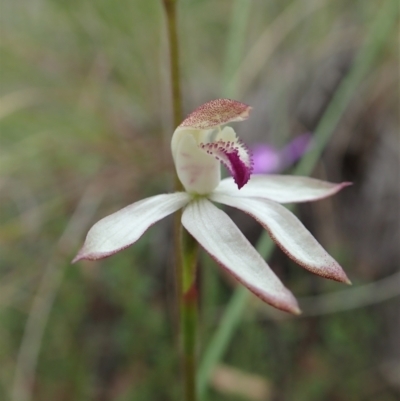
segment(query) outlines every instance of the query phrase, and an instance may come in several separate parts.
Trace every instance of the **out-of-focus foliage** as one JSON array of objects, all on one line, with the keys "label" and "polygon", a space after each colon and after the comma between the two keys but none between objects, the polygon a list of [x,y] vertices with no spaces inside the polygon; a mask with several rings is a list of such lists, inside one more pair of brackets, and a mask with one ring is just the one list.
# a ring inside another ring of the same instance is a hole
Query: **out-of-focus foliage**
[{"label": "out-of-focus foliage", "polygon": [[[0,399],[18,401],[37,400],[156,401],[180,399],[180,381],[176,334],[170,219],[155,225],[136,245],[105,261],[69,264],[90,226],[100,218],[142,197],[171,190],[173,167],[169,152],[171,127],[167,41],[161,1],[140,0],[97,1],[29,0],[3,0],[0,7],[0,225]],[[246,142],[267,142],[281,147],[297,134],[312,131],[348,70],[380,6],[375,0],[319,0],[251,1],[242,21],[232,18],[233,0],[179,0],[183,98],[186,113],[207,100],[228,95],[253,105],[252,118],[236,127]],[[224,386],[216,375],[208,400],[391,401],[400,399],[398,373],[400,362],[400,305],[394,293],[382,304],[387,287],[369,293],[355,310],[318,303],[326,292],[343,290],[341,286],[311,276],[276,251],[270,264],[297,296],[316,295],[302,319],[282,319],[256,301],[252,302],[223,362],[247,375],[261,380],[268,390],[258,395],[246,390],[234,395],[235,377]],[[394,281],[399,267],[399,235],[398,46],[396,35],[387,43],[340,124],[314,176],[335,180],[354,180],[355,186],[335,198],[301,208],[298,214],[313,233],[340,262],[356,284],[371,282],[393,275]],[[202,346],[204,350],[235,285],[206,259],[202,263],[199,278],[203,295],[201,310]],[[253,241],[259,236],[259,227],[242,216],[233,216]],[[238,40],[231,31],[232,23],[244,30]]]}]

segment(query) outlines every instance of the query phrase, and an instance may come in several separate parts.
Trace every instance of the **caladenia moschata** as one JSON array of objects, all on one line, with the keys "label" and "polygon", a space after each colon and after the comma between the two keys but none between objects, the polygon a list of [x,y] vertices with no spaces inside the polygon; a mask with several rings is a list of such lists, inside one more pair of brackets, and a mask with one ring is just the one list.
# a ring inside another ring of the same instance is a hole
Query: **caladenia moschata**
[{"label": "caladenia moschata", "polygon": [[[178,177],[185,191],[158,195],[138,201],[100,220],[88,232],[84,245],[73,261],[101,259],[112,255],[135,243],[148,228],[161,219],[183,208],[181,223],[191,235],[217,263],[262,300],[279,309],[296,314],[300,312],[296,299],[284,285],[224,211],[215,206],[214,202],[240,209],[254,218],[266,229],[275,243],[293,260],[306,269],[323,277],[346,283],[350,282],[341,267],[322,247],[295,215],[280,204],[320,200],[334,194],[350,184],[346,182],[337,184],[306,177],[283,175],[251,175],[253,166],[251,153],[247,147],[237,136],[233,128],[225,124],[247,119],[251,108],[240,102],[228,99],[217,99],[204,104],[191,113],[176,129],[172,137],[171,150]],[[228,169],[232,177],[221,180],[221,162]]]}]

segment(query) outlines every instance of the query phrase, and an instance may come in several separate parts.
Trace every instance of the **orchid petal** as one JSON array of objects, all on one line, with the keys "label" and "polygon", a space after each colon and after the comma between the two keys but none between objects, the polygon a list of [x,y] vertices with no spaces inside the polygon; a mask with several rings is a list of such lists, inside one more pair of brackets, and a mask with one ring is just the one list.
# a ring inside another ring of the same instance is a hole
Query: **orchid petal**
[{"label": "orchid petal", "polygon": [[352,184],[348,182],[338,183],[332,183],[308,177],[280,175],[253,175],[250,179],[246,186],[239,190],[236,186],[232,178],[227,178],[221,181],[219,185],[214,191],[214,193],[238,197],[257,197],[272,200],[281,203],[293,203],[319,200],[332,195],[344,188]]},{"label": "orchid petal", "polygon": [[239,209],[247,213],[257,220],[268,232],[273,240],[288,256],[300,265],[310,271],[320,276],[349,284],[350,282],[346,275],[338,263],[328,254],[294,214],[278,203],[266,199],[254,198],[233,197],[219,194],[212,194],[210,197],[211,200]]},{"label": "orchid petal", "polygon": [[82,248],[74,259],[73,263],[82,259],[95,260],[107,257],[127,247],[137,241],[146,230],[156,222],[169,215],[186,205],[191,199],[190,195],[184,192],[158,195],[136,202],[104,218],[98,222],[89,230],[84,244]]},{"label": "orchid petal", "polygon": [[293,313],[299,313],[297,302],[291,293],[281,282],[229,217],[206,199],[202,198],[192,202],[185,208],[182,218],[182,224],[199,243],[218,263],[251,291],[266,302],[280,309]]},{"label": "orchid petal", "polygon": [[189,127],[203,130],[213,128],[234,121],[242,121],[248,118],[251,107],[243,103],[228,99],[217,99],[208,102],[200,106],[195,110],[181,123],[179,127]]}]

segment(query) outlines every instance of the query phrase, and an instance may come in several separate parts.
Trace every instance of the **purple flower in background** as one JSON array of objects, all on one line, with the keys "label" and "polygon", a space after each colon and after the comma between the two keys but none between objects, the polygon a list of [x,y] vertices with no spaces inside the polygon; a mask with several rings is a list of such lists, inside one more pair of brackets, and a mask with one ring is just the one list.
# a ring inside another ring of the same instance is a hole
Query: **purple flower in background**
[{"label": "purple flower in background", "polygon": [[310,133],[304,133],[294,139],[282,149],[280,150],[272,146],[264,144],[257,144],[252,148],[253,158],[253,173],[256,174],[275,173],[284,170],[293,164],[307,152],[310,147],[312,137]]},{"label": "purple flower in background", "polygon": [[269,145],[261,144],[257,144],[252,148],[253,160],[253,174],[270,173],[276,172],[280,170],[280,152],[274,147]]}]

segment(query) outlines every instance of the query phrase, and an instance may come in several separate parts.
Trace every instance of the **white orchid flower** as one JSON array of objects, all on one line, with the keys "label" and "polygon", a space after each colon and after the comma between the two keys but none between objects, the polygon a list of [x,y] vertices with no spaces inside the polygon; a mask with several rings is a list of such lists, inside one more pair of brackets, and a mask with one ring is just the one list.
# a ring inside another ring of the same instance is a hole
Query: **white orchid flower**
[{"label": "white orchid flower", "polygon": [[[248,148],[240,141],[231,127],[220,127],[230,122],[246,120],[251,108],[243,103],[227,99],[217,99],[202,105],[187,117],[175,131],[172,138],[171,149],[177,173],[185,191],[154,196],[134,203],[99,221],[88,232],[84,245],[73,261],[102,259],[120,251],[136,242],[148,228],[161,219],[183,208],[182,225],[209,254],[216,262],[261,299],[277,308],[293,313],[299,313],[297,301],[289,290],[282,283],[225,212],[216,207],[213,202],[224,204],[241,210],[255,218],[268,232],[277,245],[292,259],[315,274],[341,282],[349,283],[347,276],[339,265],[322,247],[294,214],[279,203],[314,201],[334,194],[350,183],[334,184],[306,177],[273,175],[256,175],[251,177],[252,159]],[[219,168],[222,161],[233,177],[221,180]]]}]

